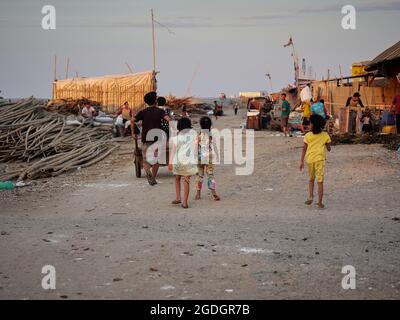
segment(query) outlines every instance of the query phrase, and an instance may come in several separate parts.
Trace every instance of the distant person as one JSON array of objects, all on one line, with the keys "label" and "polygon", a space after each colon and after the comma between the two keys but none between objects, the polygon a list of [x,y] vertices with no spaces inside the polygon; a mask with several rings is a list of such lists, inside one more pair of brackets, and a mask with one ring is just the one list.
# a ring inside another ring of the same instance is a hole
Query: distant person
[{"label": "distant person", "polygon": [[82,108],[81,114],[85,119],[92,120],[96,116],[96,112],[95,108],[88,103],[86,103],[88,102],[84,103],[83,110]]},{"label": "distant person", "polygon": [[323,187],[326,156],[326,150],[331,151],[331,141],[330,137],[327,133],[322,131],[326,121],[319,115],[314,114],[310,116],[311,128],[311,132],[307,133],[304,138],[304,144],[299,165],[299,169],[302,171],[304,167],[304,160],[306,159],[309,175],[309,197],[304,204],[311,205],[314,199],[314,187],[315,179],[317,180],[318,188],[318,209],[324,209],[323,198]]},{"label": "distant person", "polygon": [[300,95],[301,103],[306,102],[310,103],[311,99],[312,99],[311,84],[309,83],[301,90]]},{"label": "distant person", "polygon": [[186,105],[183,105],[182,107],[182,111],[181,116],[183,117],[190,118],[190,116],[188,112],[187,113],[187,109]]},{"label": "distant person", "polygon": [[284,133],[285,137],[287,137],[288,133],[288,120],[291,110],[290,104],[289,103],[286,99],[286,93],[282,93],[281,96],[282,103],[281,106],[282,111],[281,112],[281,128]]},{"label": "distant person", "polygon": [[[157,106],[161,109],[169,116],[168,112],[168,108],[166,106],[167,102],[165,98],[166,97],[158,96],[157,99]],[[166,133],[167,137],[169,137],[169,121],[163,118],[161,121],[161,126],[163,131]]]},{"label": "distant person", "polygon": [[319,115],[320,116],[325,120],[326,118],[326,111],[323,98],[318,102],[314,103],[311,107],[311,114]]},{"label": "distant person", "polygon": [[273,108],[273,104],[271,100],[268,97],[261,108],[261,125],[262,129],[267,129],[269,126],[272,118],[271,117],[270,112],[271,112]]},{"label": "distant person", "polygon": [[214,114],[216,121],[218,118],[218,111],[219,107],[218,106],[217,101],[214,101]]},{"label": "distant person", "polygon": [[325,121],[326,119],[326,121],[330,119],[331,117],[326,107],[326,105],[324,99],[320,99],[320,103],[322,103],[324,107]]},{"label": "distant person", "polygon": [[[134,129],[136,122],[142,121],[142,127],[141,138],[143,146],[142,145],[143,165],[149,185],[153,185],[157,184],[156,177],[158,170],[159,166],[158,162],[154,164],[150,164],[148,159],[149,155],[147,151],[152,144],[157,141],[157,137],[153,137],[147,133],[154,129],[158,129],[162,130],[162,126],[161,122],[164,118],[166,121],[170,121],[170,118],[166,114],[164,110],[157,107],[157,92],[148,92],[144,97],[144,101],[147,106],[145,109],[139,111],[135,116],[131,124],[131,129],[136,139],[136,135]],[[158,155],[157,149],[152,156],[156,158]]]},{"label": "distant person", "polygon": [[120,116],[122,119],[123,134],[120,135],[125,136],[128,132],[130,124],[127,123],[130,122],[133,116],[133,112],[132,111],[129,107],[129,103],[127,102],[125,102],[120,108],[117,113],[117,116]]},{"label": "distant person", "polygon": [[300,95],[301,102],[302,120],[301,131],[304,133],[309,130],[310,123],[311,109],[312,94],[311,89],[311,84],[309,83],[301,90]]},{"label": "distant person", "polygon": [[[171,139],[170,162],[169,166],[175,176],[175,185],[176,199],[171,204],[180,204],[184,209],[188,208],[188,200],[190,189],[190,178],[197,173],[197,160],[198,155],[194,153],[197,151],[196,145],[197,135],[192,129],[191,121],[188,117],[179,118],[177,125],[178,135],[172,138]],[[181,197],[181,182],[183,179],[183,201]]]},{"label": "distant person", "polygon": [[119,109],[117,113],[117,115],[122,115],[122,117],[124,121],[124,123],[132,118],[132,111],[129,106],[129,103],[126,101]]},{"label": "distant person", "polygon": [[311,110],[311,106],[310,102],[306,101],[308,102],[303,102],[301,106],[302,112],[302,120],[301,131],[304,133],[308,131],[309,131],[310,124]]},{"label": "distant person", "polygon": [[347,100],[346,105],[349,109],[349,132],[352,133],[356,133],[358,125],[357,121],[361,121],[361,113],[364,108],[364,106],[361,100],[361,95],[357,92],[355,92],[351,98],[350,96]]},{"label": "distant person", "polygon": [[212,122],[210,118],[205,116],[200,119],[200,123],[201,131],[198,137],[198,157],[199,161],[198,166],[198,171],[196,177],[196,194],[195,199],[199,200],[201,196],[201,192],[203,183],[204,175],[207,174],[207,185],[209,190],[210,190],[214,200],[218,201],[221,199],[216,192],[216,184],[214,176],[213,151],[216,150],[216,145],[212,138],[211,132]]},{"label": "distant person", "polygon": [[370,111],[368,110],[366,110],[363,114],[361,118],[361,122],[363,123],[362,130],[363,133],[370,133],[373,131],[372,122],[372,115]]},{"label": "distant person", "polygon": [[233,107],[234,111],[234,115],[237,115],[239,107],[239,104],[238,103],[234,103]]},{"label": "distant person", "polygon": [[395,117],[396,128],[397,134],[400,134],[400,94],[397,94],[394,98],[392,102],[392,104],[391,111],[394,113]]}]

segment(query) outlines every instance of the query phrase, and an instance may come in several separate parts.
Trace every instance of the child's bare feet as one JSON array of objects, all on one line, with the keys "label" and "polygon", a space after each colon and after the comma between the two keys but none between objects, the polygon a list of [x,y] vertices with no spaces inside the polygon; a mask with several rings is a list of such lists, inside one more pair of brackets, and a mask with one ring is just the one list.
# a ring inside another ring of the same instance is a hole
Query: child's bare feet
[{"label": "child's bare feet", "polygon": [[175,199],[177,200],[172,201],[172,204],[181,204],[181,200],[179,199]]},{"label": "child's bare feet", "polygon": [[212,194],[215,201],[220,201],[220,197],[215,193]]},{"label": "child's bare feet", "polygon": [[182,204],[182,208],[186,209],[189,208],[187,202],[186,204]]},{"label": "child's bare feet", "polygon": [[325,209],[325,205],[321,203],[318,203],[318,209]]},{"label": "child's bare feet", "polygon": [[309,200],[308,198],[305,202],[306,205],[311,205],[313,203],[313,199],[311,197]]}]

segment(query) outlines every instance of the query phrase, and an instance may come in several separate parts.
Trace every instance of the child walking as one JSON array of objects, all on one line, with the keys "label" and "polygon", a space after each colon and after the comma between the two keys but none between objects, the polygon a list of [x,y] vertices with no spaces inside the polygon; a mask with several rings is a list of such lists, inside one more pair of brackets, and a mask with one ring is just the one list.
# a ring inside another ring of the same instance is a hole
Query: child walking
[{"label": "child walking", "polygon": [[316,178],[318,186],[318,209],[324,209],[323,198],[323,188],[326,154],[326,150],[331,151],[331,141],[330,137],[327,133],[322,131],[325,125],[325,120],[319,115],[314,114],[310,116],[311,128],[311,132],[307,133],[304,138],[304,144],[298,169],[303,170],[304,166],[304,161],[305,157],[309,173],[310,180],[309,181],[309,196],[305,203],[308,205],[312,205],[314,198],[314,183]]},{"label": "child walking", "polygon": [[207,174],[207,184],[208,188],[211,192],[214,199],[219,202],[220,198],[216,192],[216,184],[214,176],[213,155],[213,146],[216,151],[212,138],[211,131],[212,122],[210,118],[205,116],[200,119],[200,123],[201,131],[198,137],[198,171],[196,177],[196,193],[195,200],[199,200],[201,196],[201,191],[203,183],[204,175]]},{"label": "child walking", "polygon": [[[170,165],[175,176],[175,183],[176,199],[171,204],[181,204],[184,209],[188,208],[188,200],[190,188],[190,178],[197,173],[197,167],[196,163],[197,159],[197,134],[192,130],[191,119],[184,117],[177,122],[178,135],[170,139],[171,140],[170,147]],[[183,181],[183,202],[181,198],[181,181]]]}]

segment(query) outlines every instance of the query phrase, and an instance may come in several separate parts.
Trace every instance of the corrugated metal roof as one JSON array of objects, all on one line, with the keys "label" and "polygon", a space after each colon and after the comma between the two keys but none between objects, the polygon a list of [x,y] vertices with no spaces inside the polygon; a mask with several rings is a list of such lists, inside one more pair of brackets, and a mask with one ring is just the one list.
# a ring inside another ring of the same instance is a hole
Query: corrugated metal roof
[{"label": "corrugated metal roof", "polygon": [[372,60],[369,64],[369,66],[373,66],[381,63],[385,61],[392,60],[400,58],[400,41],[399,41],[391,47],[387,49],[380,54]]}]

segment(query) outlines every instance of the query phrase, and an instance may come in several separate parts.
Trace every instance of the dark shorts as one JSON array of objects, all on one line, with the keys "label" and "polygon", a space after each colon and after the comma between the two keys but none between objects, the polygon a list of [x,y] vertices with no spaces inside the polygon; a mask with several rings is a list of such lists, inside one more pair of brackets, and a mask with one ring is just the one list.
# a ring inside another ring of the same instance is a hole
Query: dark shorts
[{"label": "dark shorts", "polygon": [[303,126],[307,126],[310,125],[310,118],[303,118],[302,123]]},{"label": "dark shorts", "polygon": [[362,131],[365,132],[372,132],[372,126],[369,124],[364,124],[362,127]]},{"label": "dark shorts", "polygon": [[396,114],[395,116],[397,131],[398,134],[400,134],[400,114]]},{"label": "dark shorts", "polygon": [[282,126],[287,127],[288,125],[288,118],[290,117],[286,116],[285,117],[281,117],[281,122]]}]

